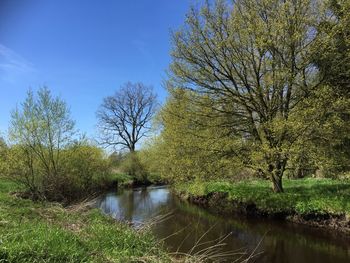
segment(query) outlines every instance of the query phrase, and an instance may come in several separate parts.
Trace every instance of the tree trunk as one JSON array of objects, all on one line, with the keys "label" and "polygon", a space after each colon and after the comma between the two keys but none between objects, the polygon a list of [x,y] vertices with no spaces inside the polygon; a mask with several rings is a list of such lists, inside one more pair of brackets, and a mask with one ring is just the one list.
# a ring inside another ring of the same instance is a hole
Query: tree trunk
[{"label": "tree trunk", "polygon": [[283,174],[284,173],[287,161],[286,159],[280,159],[280,158],[275,161],[269,164],[268,169],[272,183],[273,191],[276,193],[280,193],[284,192],[282,184],[282,180]]},{"label": "tree trunk", "polygon": [[284,192],[282,184],[282,176],[274,174],[271,177],[272,182],[273,186],[273,191],[276,193],[280,193]]}]

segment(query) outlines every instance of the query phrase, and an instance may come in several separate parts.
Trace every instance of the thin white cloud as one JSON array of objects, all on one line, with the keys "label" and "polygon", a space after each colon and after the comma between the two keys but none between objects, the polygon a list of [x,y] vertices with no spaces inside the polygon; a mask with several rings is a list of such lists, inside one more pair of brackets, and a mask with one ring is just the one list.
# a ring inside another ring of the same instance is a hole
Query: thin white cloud
[{"label": "thin white cloud", "polygon": [[131,42],[131,43],[138,52],[147,60],[148,60],[151,66],[154,67],[155,63],[152,54],[148,48],[146,42],[138,39],[136,39]]},{"label": "thin white cloud", "polygon": [[18,73],[31,73],[35,71],[34,65],[25,59],[17,53],[11,49],[1,44],[0,45],[0,70],[4,73],[10,73],[14,71]]}]

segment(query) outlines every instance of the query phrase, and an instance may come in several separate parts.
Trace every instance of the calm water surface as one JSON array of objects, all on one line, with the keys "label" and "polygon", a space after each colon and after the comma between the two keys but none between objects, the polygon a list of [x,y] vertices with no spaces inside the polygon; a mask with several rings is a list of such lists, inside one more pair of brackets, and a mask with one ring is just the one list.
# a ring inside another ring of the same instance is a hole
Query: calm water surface
[{"label": "calm water surface", "polygon": [[[223,251],[253,251],[260,242],[257,251],[263,253],[250,262],[289,263],[311,263],[350,262],[350,239],[343,236],[337,236],[336,233],[323,230],[285,222],[258,219],[251,219],[235,217],[226,217],[210,214],[205,210],[189,203],[181,201],[166,187],[148,187],[134,189],[122,190],[104,195],[99,198],[97,206],[105,213],[119,220],[123,220],[138,224],[147,222],[162,215],[172,214],[153,226],[151,231],[160,239],[164,239],[165,245],[172,251],[189,252],[200,238],[200,244],[197,250],[213,245],[215,240],[219,240],[225,237]],[[237,255],[228,257],[226,261],[230,262],[237,259]]]}]

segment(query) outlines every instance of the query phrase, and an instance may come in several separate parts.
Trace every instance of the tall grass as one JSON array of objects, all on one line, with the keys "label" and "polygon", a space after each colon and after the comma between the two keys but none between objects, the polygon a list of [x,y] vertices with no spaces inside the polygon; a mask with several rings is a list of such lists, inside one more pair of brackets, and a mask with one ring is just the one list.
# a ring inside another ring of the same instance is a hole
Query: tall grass
[{"label": "tall grass", "polygon": [[103,215],[96,209],[82,209],[82,207],[72,206],[67,209],[56,203],[40,202],[34,202],[28,199],[19,198],[8,193],[17,189],[17,185],[11,182],[0,180],[0,262],[82,262],[127,262],[136,261],[140,258],[148,258],[147,262],[170,262],[170,257],[150,232],[146,230],[140,231],[135,230],[125,224]]}]

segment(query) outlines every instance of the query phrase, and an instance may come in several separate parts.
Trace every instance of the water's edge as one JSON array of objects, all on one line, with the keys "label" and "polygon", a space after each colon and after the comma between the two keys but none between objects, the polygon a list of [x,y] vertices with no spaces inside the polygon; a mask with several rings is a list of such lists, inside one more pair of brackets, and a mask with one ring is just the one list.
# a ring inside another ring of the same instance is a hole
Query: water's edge
[{"label": "water's edge", "polygon": [[350,240],[350,218],[347,218],[345,214],[318,214],[312,213],[300,215],[294,211],[290,212],[273,212],[260,209],[253,203],[239,202],[227,199],[227,193],[220,192],[216,192],[203,196],[196,196],[173,190],[173,193],[182,200],[187,201],[211,212],[216,214],[228,216],[236,215],[253,217],[258,218],[266,218],[283,220],[298,224],[306,225],[312,227],[316,227],[326,229],[329,231],[337,231],[337,233],[349,238]]},{"label": "water's edge", "polygon": [[[101,195],[96,205],[104,213],[116,219],[137,227],[139,223],[145,223],[165,214],[171,214],[171,216],[152,225],[151,229],[155,237],[163,242],[170,252],[178,251],[188,253],[196,242],[201,238],[203,243],[212,244],[213,240],[226,236],[224,251],[235,251],[242,248],[252,252],[260,241],[261,243],[257,252],[264,252],[255,262],[274,263],[301,263],[305,262],[331,263],[335,262],[344,263],[350,262],[350,237],[337,235],[338,231],[329,232],[325,230],[274,218],[238,215],[233,213],[224,215],[222,205],[227,205],[223,199],[221,204],[212,200],[211,206],[208,200],[201,204],[194,202],[183,196],[181,198],[166,186],[152,186],[130,189],[120,189],[116,192],[111,192]],[[226,261],[231,262],[233,258]]]}]

